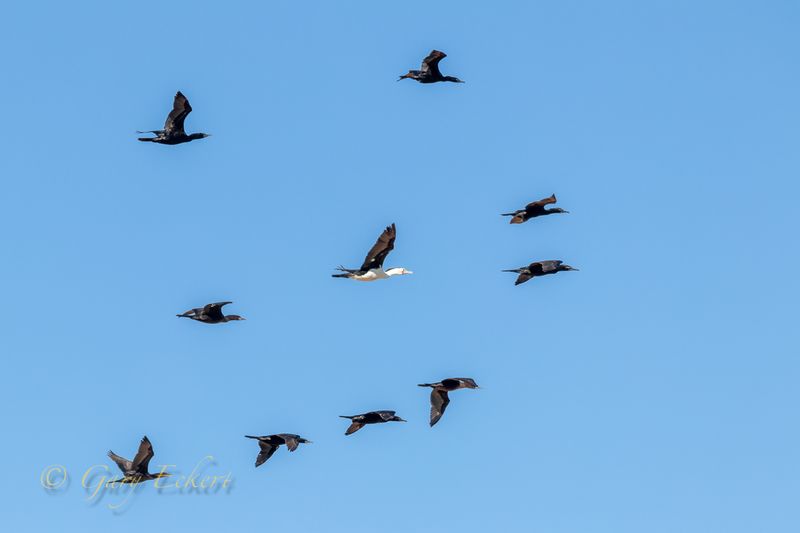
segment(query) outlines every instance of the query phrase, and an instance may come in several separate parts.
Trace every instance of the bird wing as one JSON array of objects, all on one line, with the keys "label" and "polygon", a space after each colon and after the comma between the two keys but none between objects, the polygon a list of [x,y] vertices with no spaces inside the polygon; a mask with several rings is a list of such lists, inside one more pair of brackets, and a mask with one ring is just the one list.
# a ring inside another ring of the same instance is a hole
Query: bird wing
[{"label": "bird wing", "polygon": [[421,71],[424,73],[430,72],[434,76],[441,77],[438,65],[441,60],[446,57],[446,54],[442,52],[437,50],[433,50],[423,61],[421,67]]},{"label": "bird wing", "polygon": [[554,194],[549,197],[527,204],[526,208],[527,210],[536,209],[540,209],[547,205],[556,203],[557,200]]},{"label": "bird wing", "polygon": [[532,278],[533,276],[531,273],[527,272],[521,272],[515,282],[515,285],[518,285],[524,283]]},{"label": "bird wing", "polygon": [[164,129],[167,134],[185,134],[184,127],[184,122],[189,113],[193,110],[187,98],[179,91],[178,91],[175,96],[172,109],[167,118],[165,124]]},{"label": "bird wing", "polygon": [[259,439],[259,445],[261,450],[256,459],[255,466],[258,467],[269,459],[275,452],[277,450],[278,446],[269,443]]},{"label": "bird wing", "polygon": [[203,309],[201,308],[194,308],[176,316],[183,317],[188,317],[197,316],[201,313]]},{"label": "bird wing", "polygon": [[549,260],[545,261],[541,261],[536,263],[531,264],[529,268],[530,268],[533,273],[534,269],[534,265],[536,265],[536,271],[542,273],[548,273],[557,270],[559,266],[563,263],[563,261],[557,260]]},{"label": "bird wing", "polygon": [[107,455],[116,463],[120,470],[124,473],[132,469],[132,463],[126,459],[120,456],[116,455],[113,451],[109,450]]},{"label": "bird wing", "polygon": [[520,210],[514,214],[510,222],[512,224],[517,224],[525,222],[525,216],[526,210]]},{"label": "bird wing", "polygon": [[354,433],[363,427],[364,425],[363,423],[355,421],[352,421],[351,425],[348,428],[345,433],[345,435],[349,435]]},{"label": "bird wing", "polygon": [[440,419],[443,415],[450,400],[447,391],[433,389],[431,393],[430,427],[434,426]]},{"label": "bird wing", "polygon": [[149,463],[154,454],[152,446],[147,436],[144,436],[141,441],[136,455],[133,460],[132,465],[132,469],[145,474],[148,470]]},{"label": "bird wing", "polygon": [[368,253],[361,267],[365,271],[374,268],[381,268],[386,257],[393,248],[396,236],[396,228],[394,222],[392,225],[387,227],[380,236]]},{"label": "bird wing", "polygon": [[280,436],[284,439],[287,449],[291,452],[295,451],[298,447],[299,444],[297,435],[287,434],[281,434]]},{"label": "bird wing", "polygon": [[202,313],[212,319],[217,320],[221,320],[225,317],[222,312],[222,308],[226,305],[233,302],[217,302],[215,303],[208,304],[203,308]]}]

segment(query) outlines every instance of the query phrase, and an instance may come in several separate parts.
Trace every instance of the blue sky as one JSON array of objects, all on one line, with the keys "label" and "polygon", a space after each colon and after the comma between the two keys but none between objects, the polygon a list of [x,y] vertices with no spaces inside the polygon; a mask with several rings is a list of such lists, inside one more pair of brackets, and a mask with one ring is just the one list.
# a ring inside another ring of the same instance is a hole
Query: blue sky
[{"label": "blue sky", "polygon": [[[148,524],[167,530],[213,531],[294,527],[302,531],[508,531],[641,533],[790,532],[800,528],[797,317],[798,139],[798,3],[789,1],[409,2],[22,2],[2,7],[0,42],[4,50],[0,217],[4,258],[0,265],[6,314],[1,326],[6,382],[0,392],[4,415],[4,521],[11,530],[139,531]],[[155,446],[154,464],[169,463],[185,474],[207,455],[215,456],[214,474],[232,472],[233,488],[220,494],[158,494],[147,485],[120,513],[88,501],[79,479],[86,467],[105,463],[108,448],[129,458],[145,433]],[[357,266],[385,224],[397,223],[398,239],[386,266],[405,266],[416,274],[369,285],[329,278],[336,264]],[[183,90],[195,108],[186,130],[213,133],[209,139],[175,147],[137,143],[134,130],[160,128],[176,90]],[[484,390],[455,392],[443,421],[429,429],[427,392],[414,385],[450,376],[473,376]],[[291,455],[281,448],[265,466],[253,469],[257,446],[242,435],[296,432],[314,441]],[[394,82],[434,48],[447,52],[441,71],[467,80],[465,85]],[[555,192],[570,213],[511,226],[499,214]],[[220,299],[248,320],[214,327],[175,318],[174,313]],[[513,286],[514,275],[499,272],[536,259],[561,259],[581,269]],[[346,422],[336,416],[393,408],[410,423],[374,426],[345,439]],[[43,468],[64,464],[72,479],[67,489],[50,495],[38,483]]]}]

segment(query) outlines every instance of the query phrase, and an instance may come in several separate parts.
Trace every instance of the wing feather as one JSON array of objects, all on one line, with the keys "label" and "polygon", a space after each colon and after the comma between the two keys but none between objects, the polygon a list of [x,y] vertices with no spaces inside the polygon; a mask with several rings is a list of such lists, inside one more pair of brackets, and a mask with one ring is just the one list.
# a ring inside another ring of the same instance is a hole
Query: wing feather
[{"label": "wing feather", "polygon": [[434,426],[442,417],[450,400],[447,391],[434,389],[431,393],[430,427]]},{"label": "wing feather", "polygon": [[217,302],[215,303],[207,304],[203,309],[202,313],[212,319],[217,320],[223,320],[224,316],[222,312],[222,308],[226,305],[233,302]]},{"label": "wing feather", "polygon": [[132,469],[145,474],[148,471],[149,463],[154,454],[152,446],[147,436],[144,436],[141,441],[137,453],[132,462]]},{"label": "wing feather", "polygon": [[179,91],[178,91],[175,96],[172,110],[167,117],[164,128],[167,135],[181,134],[185,135],[184,126],[184,122],[189,113],[193,110],[187,98]]},{"label": "wing feather", "polygon": [[526,207],[526,210],[530,210],[541,209],[545,206],[551,204],[555,204],[557,201],[555,194],[554,194],[549,197],[529,203]]},{"label": "wing feather", "polygon": [[354,433],[360,429],[364,426],[364,424],[360,422],[353,421],[346,431],[345,435],[350,435]]},{"label": "wing feather", "polygon": [[441,60],[446,57],[446,54],[440,51],[436,50],[432,50],[428,56],[424,59],[421,66],[421,70],[423,73],[430,72],[433,76],[437,77],[441,77],[438,65]]},{"label": "wing feather", "polygon": [[261,450],[257,457],[255,464],[255,467],[258,467],[268,460],[275,452],[277,450],[278,446],[259,440],[259,445]]},{"label": "wing feather", "polygon": [[385,259],[394,246],[396,235],[396,228],[394,223],[393,223],[385,229],[368,253],[360,269],[366,271],[375,268],[382,268]]},{"label": "wing feather", "polygon": [[132,469],[132,462],[120,456],[116,455],[113,451],[109,450],[107,455],[116,463],[120,470],[124,473]]}]

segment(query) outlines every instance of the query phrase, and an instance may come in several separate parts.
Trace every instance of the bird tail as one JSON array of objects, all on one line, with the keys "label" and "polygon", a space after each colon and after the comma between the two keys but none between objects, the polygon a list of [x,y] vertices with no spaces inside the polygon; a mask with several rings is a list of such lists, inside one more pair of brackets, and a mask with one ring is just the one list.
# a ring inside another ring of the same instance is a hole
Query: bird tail
[{"label": "bird tail", "polygon": [[519,269],[511,269],[507,270],[502,270],[502,272],[506,272],[519,273]]},{"label": "bird tail", "polygon": [[418,384],[419,387],[433,387],[434,385],[430,383],[427,383],[423,384]]},{"label": "bird tail", "polygon": [[501,216],[514,216],[517,214],[515,213],[502,213]]},{"label": "bird tail", "polygon": [[352,420],[355,416],[339,415],[340,418],[350,419]]},{"label": "bird tail", "polygon": [[144,142],[155,142],[155,138],[145,138],[141,137],[137,140]]},{"label": "bird tail", "polygon": [[254,439],[258,440],[259,437],[255,436],[247,435],[244,436],[247,438]]},{"label": "bird tail", "polygon": [[336,268],[336,269],[344,273],[340,274],[332,274],[332,277],[339,278],[346,278],[350,277],[351,274],[355,272],[354,270],[345,268],[341,265]]}]

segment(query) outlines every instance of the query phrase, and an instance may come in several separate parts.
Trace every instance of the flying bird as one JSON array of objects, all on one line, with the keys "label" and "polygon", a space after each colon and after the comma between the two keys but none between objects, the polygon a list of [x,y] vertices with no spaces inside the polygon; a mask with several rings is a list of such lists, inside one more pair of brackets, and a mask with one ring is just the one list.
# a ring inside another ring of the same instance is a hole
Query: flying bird
[{"label": "flying bird", "polygon": [[351,424],[346,431],[344,435],[351,435],[360,429],[365,425],[370,424],[383,423],[392,421],[401,422],[406,422],[405,420],[395,415],[395,411],[389,410],[382,410],[378,411],[373,411],[358,415],[348,416],[340,415],[341,418],[351,419]]},{"label": "flying bird", "polygon": [[448,392],[464,388],[475,389],[480,388],[472,378],[448,378],[439,382],[420,384],[417,386],[424,387],[432,387],[430,399],[431,403],[430,418],[430,426],[433,427],[442,417],[450,401],[449,399]]},{"label": "flying bird", "polygon": [[187,135],[184,129],[184,122],[186,118],[192,110],[188,100],[179,90],[174,97],[173,108],[166,120],[163,130],[136,131],[139,133],[153,133],[156,137],[144,137],[138,138],[139,141],[146,142],[151,142],[169,145],[174,145],[188,142],[210,136],[209,134],[203,133],[193,133]]},{"label": "flying bird", "polygon": [[408,73],[399,77],[398,81],[405,79],[412,79],[422,83],[448,82],[465,83],[458,78],[451,76],[443,76],[440,71],[438,66],[440,61],[447,56],[444,52],[433,50],[422,62],[420,70],[409,70]]},{"label": "flying bird", "polygon": [[144,436],[141,441],[137,452],[132,462],[118,455],[109,449],[108,455],[117,465],[123,473],[123,478],[114,481],[112,482],[131,483],[138,483],[142,481],[157,479],[164,477],[170,476],[171,474],[163,472],[152,474],[148,472],[149,463],[154,454],[152,446],[147,436]]},{"label": "flying bird", "polygon": [[560,208],[545,209],[546,205],[557,203],[555,193],[549,197],[530,203],[523,209],[517,210],[511,213],[504,213],[500,216],[511,216],[510,224],[520,224],[525,222],[532,218],[547,215],[570,212]]},{"label": "flying bird", "polygon": [[194,308],[175,316],[180,317],[185,317],[194,320],[210,324],[214,324],[240,320],[245,320],[245,318],[238,315],[223,315],[222,311],[222,307],[234,302],[225,301],[208,304],[201,308]]},{"label": "flying bird", "polygon": [[260,450],[255,463],[255,468],[261,465],[265,462],[273,455],[280,445],[286,445],[290,452],[296,451],[300,443],[307,444],[312,442],[295,434],[275,434],[266,436],[255,436],[245,435],[246,438],[255,439],[259,441]]},{"label": "flying bird", "polygon": [[504,270],[502,272],[512,272],[520,274],[515,282],[515,286],[524,283],[534,277],[542,276],[552,274],[563,271],[577,271],[578,269],[565,264],[559,260],[547,260],[530,263],[530,265],[516,269]]},{"label": "flying bird", "polygon": [[385,259],[394,246],[396,235],[395,223],[391,223],[393,224],[385,229],[367,255],[362,265],[359,269],[348,269],[340,266],[336,269],[344,273],[338,274],[333,274],[332,277],[339,278],[348,278],[360,281],[373,281],[388,278],[392,276],[399,275],[413,274],[413,272],[401,267],[395,267],[384,270],[383,265]]}]

